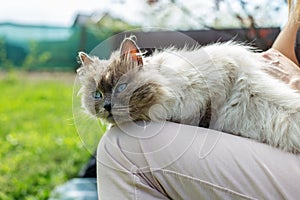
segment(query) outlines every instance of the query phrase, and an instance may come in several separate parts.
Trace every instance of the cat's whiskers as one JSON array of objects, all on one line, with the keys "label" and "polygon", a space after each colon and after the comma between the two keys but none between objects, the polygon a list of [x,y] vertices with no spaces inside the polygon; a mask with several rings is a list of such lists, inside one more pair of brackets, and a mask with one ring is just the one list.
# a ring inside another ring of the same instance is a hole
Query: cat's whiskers
[{"label": "cat's whiskers", "polygon": [[115,106],[112,108],[119,109],[126,108],[130,108],[132,106]]},{"label": "cat's whiskers", "polygon": [[127,112],[125,111],[129,112],[130,109],[132,109],[132,106],[128,105],[129,106],[123,106],[119,105],[121,106],[115,106],[113,107],[113,111],[120,111],[125,112],[123,111]]}]

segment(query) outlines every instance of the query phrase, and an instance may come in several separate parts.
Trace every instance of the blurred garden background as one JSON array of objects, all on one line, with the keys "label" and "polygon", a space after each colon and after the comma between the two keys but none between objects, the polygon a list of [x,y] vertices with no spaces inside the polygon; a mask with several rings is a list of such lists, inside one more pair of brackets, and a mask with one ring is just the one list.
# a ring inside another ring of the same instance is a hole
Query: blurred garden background
[{"label": "blurred garden background", "polygon": [[[75,70],[79,67],[76,57],[78,51],[91,52],[97,45],[102,43],[118,33],[125,31],[135,32],[143,38],[155,34],[156,43],[162,43],[170,39],[170,32],[178,31],[189,36],[201,44],[205,44],[232,39],[245,42],[263,49],[269,48],[287,18],[287,6],[285,0],[205,0],[186,1],[180,0],[85,0],[63,1],[11,0],[2,3],[0,10],[0,87],[1,91],[0,110],[0,199],[48,199],[52,190],[57,186],[77,176],[79,172],[86,164],[92,155],[98,141],[91,147],[87,147],[78,130],[74,121],[72,102],[74,95],[74,81],[76,77]],[[107,58],[116,45],[112,40],[100,55]],[[93,133],[99,139],[105,130],[105,126]],[[175,44],[180,41],[172,40],[168,41]],[[148,27],[157,27],[154,31]]]}]

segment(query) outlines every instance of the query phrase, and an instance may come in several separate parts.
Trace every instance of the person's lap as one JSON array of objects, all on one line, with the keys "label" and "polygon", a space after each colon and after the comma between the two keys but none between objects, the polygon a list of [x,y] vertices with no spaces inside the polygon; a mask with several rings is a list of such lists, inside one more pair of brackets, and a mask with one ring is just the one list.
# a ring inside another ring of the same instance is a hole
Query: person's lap
[{"label": "person's lap", "polygon": [[128,124],[119,127],[115,127],[108,131],[102,138],[98,148],[97,158],[98,192],[100,198],[115,199],[296,199],[300,194],[300,156],[291,154],[258,142],[248,139],[207,129],[167,122],[148,124],[146,128],[142,125]]}]

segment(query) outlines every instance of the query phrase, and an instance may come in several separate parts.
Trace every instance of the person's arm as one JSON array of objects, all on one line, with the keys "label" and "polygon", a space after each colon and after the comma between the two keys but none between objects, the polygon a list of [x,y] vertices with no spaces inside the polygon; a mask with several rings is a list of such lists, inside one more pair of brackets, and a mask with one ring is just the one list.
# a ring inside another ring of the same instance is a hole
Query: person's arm
[{"label": "person's arm", "polygon": [[287,57],[299,66],[299,62],[298,61],[295,53],[294,46],[295,45],[297,32],[300,26],[300,1],[296,0],[289,0],[289,17],[287,23],[274,42],[272,46],[272,48],[277,50]]}]

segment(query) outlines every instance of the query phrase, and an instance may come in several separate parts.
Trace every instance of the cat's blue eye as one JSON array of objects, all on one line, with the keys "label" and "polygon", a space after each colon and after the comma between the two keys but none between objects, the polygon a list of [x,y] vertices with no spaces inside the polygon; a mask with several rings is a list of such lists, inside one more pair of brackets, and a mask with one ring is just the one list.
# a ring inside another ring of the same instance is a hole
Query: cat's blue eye
[{"label": "cat's blue eye", "polygon": [[96,100],[101,100],[102,98],[102,93],[99,91],[94,91],[96,92],[92,92],[92,97]]},{"label": "cat's blue eye", "polygon": [[123,84],[119,84],[116,88],[116,92],[119,93],[125,90],[127,86],[127,84],[125,83],[121,83]]}]

